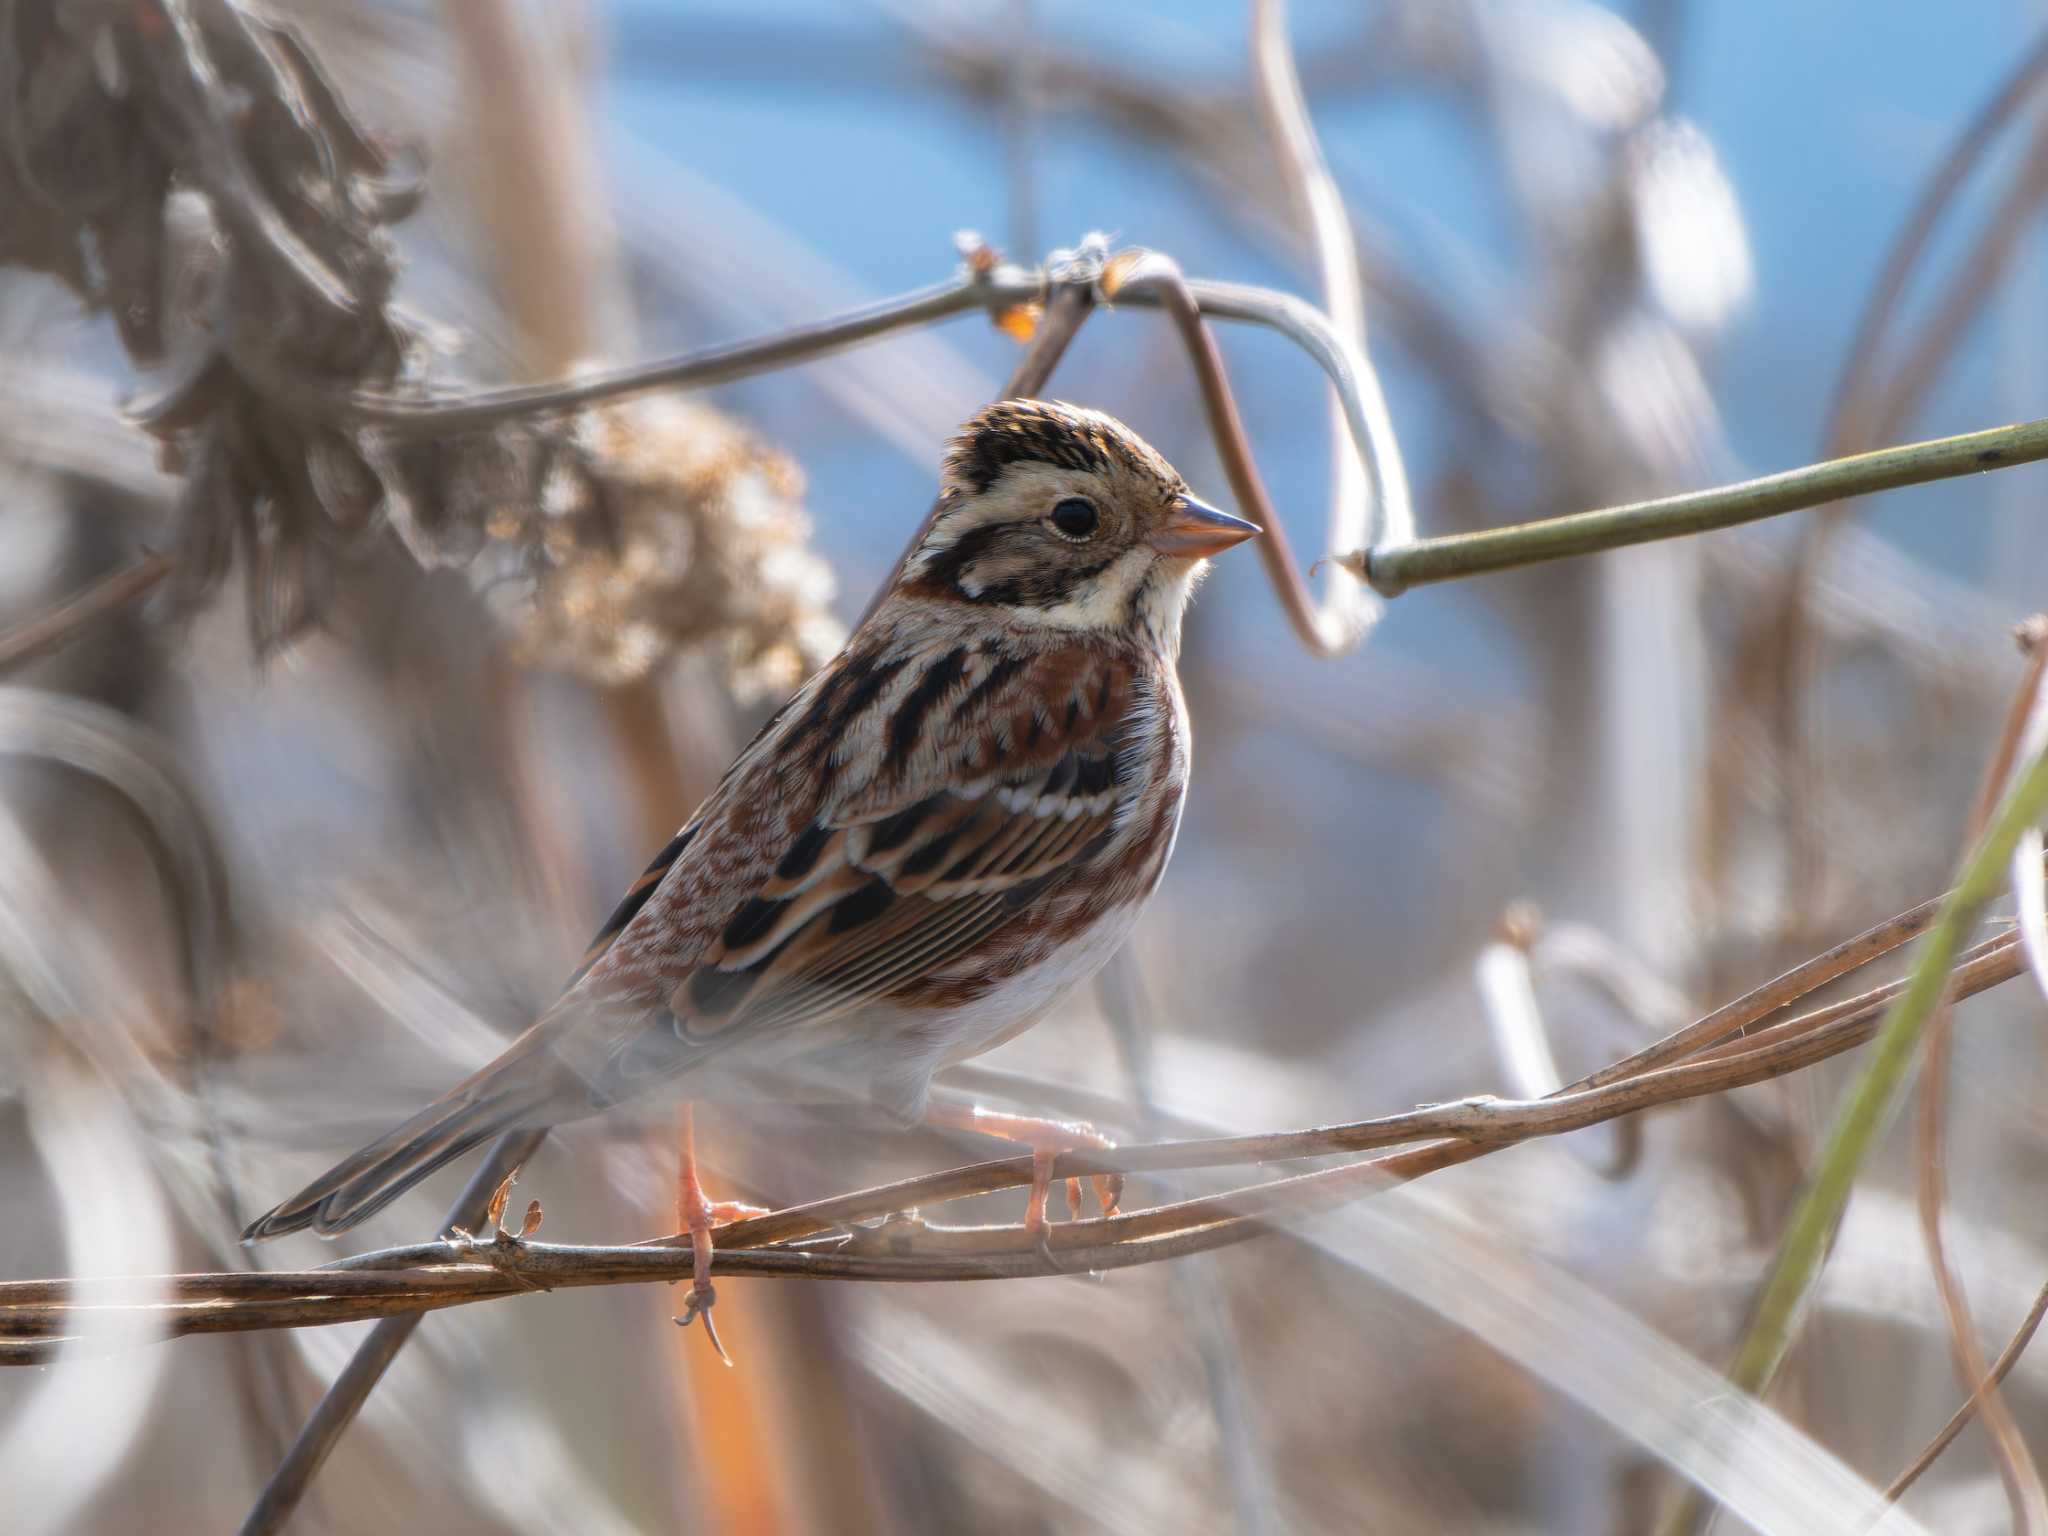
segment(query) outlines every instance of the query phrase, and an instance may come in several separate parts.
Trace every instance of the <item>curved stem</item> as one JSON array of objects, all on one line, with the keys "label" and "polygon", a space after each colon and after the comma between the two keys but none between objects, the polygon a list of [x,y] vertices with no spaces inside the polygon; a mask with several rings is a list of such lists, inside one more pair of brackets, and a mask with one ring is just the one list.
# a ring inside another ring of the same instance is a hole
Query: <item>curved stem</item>
[{"label": "curved stem", "polygon": [[[1363,286],[1356,243],[1347,210],[1317,140],[1287,36],[1285,0],[1257,0],[1253,8],[1252,41],[1255,93],[1282,171],[1307,221],[1325,305],[1333,331],[1355,344],[1362,401],[1370,410],[1366,443],[1352,442],[1342,393],[1332,391],[1332,469],[1326,548],[1339,551],[1413,539],[1413,518],[1405,470],[1368,356]],[[1364,635],[1378,615],[1370,593],[1332,566],[1326,578],[1321,609],[1327,629]]]},{"label": "curved stem", "polygon": [[1133,251],[1113,260],[1102,281],[1106,295],[1114,301],[1131,297],[1152,298],[1166,309],[1180,334],[1201,387],[1209,429],[1240,512],[1264,530],[1255,547],[1298,640],[1314,657],[1331,658],[1352,650],[1364,635],[1353,614],[1319,609],[1298,568],[1289,541],[1257,468],[1216,343],[1203,321],[1200,303],[1176,263],[1161,252]]}]

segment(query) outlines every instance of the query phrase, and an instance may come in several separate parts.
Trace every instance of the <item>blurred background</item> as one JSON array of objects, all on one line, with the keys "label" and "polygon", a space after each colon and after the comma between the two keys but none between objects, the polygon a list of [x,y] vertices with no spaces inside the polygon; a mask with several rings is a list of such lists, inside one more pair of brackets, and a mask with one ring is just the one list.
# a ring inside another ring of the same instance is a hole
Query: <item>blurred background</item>
[{"label": "blurred background", "polygon": [[[153,549],[177,554],[174,579],[0,686],[0,1224],[5,1278],[316,1264],[334,1251],[304,1237],[244,1255],[241,1224],[492,1056],[556,990],[605,912],[772,706],[834,648],[929,503],[945,437],[1000,388],[1018,344],[976,315],[729,387],[595,413],[564,447],[482,438],[438,446],[289,427],[262,380],[194,374],[211,336],[298,347],[261,272],[220,257],[221,209],[137,147],[173,130],[99,109],[162,88],[93,44],[89,7],[10,11],[0,217],[0,626],[28,619]],[[990,1059],[976,1090],[1030,1111],[1089,1114],[1115,1136],[1306,1127],[1478,1092],[1519,1093],[1474,968],[1518,902],[1552,1051],[1576,1077],[1943,885],[2021,662],[2006,631],[2043,604],[2042,470],[1930,485],[1831,513],[1406,594],[1355,656],[1306,658],[1252,559],[1223,561],[1192,611],[1183,668],[1200,745],[1178,858],[1112,982]],[[1639,1531],[1666,1494],[1639,1322],[1719,1370],[1850,1062],[1489,1158],[1400,1195],[1445,1264],[1483,1241],[1488,1282],[1538,1312],[1569,1295],[1611,1324],[1548,1344],[1363,1262],[1354,1246],[1287,1236],[1107,1278],[895,1287],[722,1280],[728,1373],[653,1286],[565,1292],[431,1316],[316,1480],[293,1531]],[[2043,7],[1299,0],[1289,21],[1311,112],[1359,235],[1372,338],[1427,533],[1520,521],[2047,413],[2048,115],[2023,102],[1961,187],[1872,350],[1857,331],[1915,201],[2048,23]],[[1189,273],[1317,294],[1306,241],[1253,105],[1242,4],[280,3],[358,121],[396,151],[359,208],[296,213],[384,230],[336,260],[396,308],[310,348],[343,384],[546,378],[766,332],[946,277],[964,228],[1029,264],[1095,230],[1171,253]],[[0,1478],[17,1532],[232,1529],[362,1332],[356,1327],[203,1339],[0,1375]],[[1915,1213],[1909,1126],[1861,1186],[1805,1340],[1773,1401],[1821,1445],[1882,1486],[1961,1400]],[[2047,1276],[2041,997],[2022,979],[1963,1008],[1950,1072],[1946,1234],[1992,1354]],[[847,1132],[708,1108],[699,1129],[716,1193],[784,1205],[989,1154],[984,1144]],[[564,1129],[521,1178],[559,1241],[622,1242],[671,1230],[674,1121],[662,1110]],[[1094,317],[1050,390],[1126,418],[1213,500],[1228,498],[1178,343],[1153,311]],[[1305,560],[1322,554],[1330,452],[1322,375],[1278,337],[1220,333],[1257,457]],[[2014,1520],[1983,1434],[1973,1427],[1907,1500],[1932,1530],[2004,1531]],[[343,1241],[363,1249],[424,1236],[461,1182],[453,1171]],[[2006,1389],[2022,1433],[2048,1432],[2048,1366],[2024,1359]],[[291,184],[293,125],[262,121],[253,174]],[[262,506],[250,477],[288,458],[299,502]],[[1613,1365],[1599,1403],[1575,1385],[1587,1358]],[[119,414],[158,401],[158,442]]]}]

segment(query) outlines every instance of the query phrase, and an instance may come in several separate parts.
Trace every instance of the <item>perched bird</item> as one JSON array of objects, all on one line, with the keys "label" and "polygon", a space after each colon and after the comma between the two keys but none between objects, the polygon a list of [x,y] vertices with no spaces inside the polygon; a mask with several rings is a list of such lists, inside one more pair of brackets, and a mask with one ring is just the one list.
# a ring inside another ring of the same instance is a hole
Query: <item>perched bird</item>
[{"label": "perched bird", "polygon": [[[1184,605],[1207,558],[1257,533],[1256,525],[1202,505],[1163,457],[1113,418],[1066,404],[1013,398],[981,411],[949,446],[936,513],[888,593],[839,653],[773,717],[612,913],[560,1000],[494,1062],[249,1226],[244,1240],[351,1228],[451,1160],[505,1131],[575,1120],[672,1082],[687,1099],[865,1097],[906,1122],[926,1117],[933,1073],[1011,1039],[1102,966],[1127,935],[1163,873],[1178,830],[1189,772],[1190,735],[1176,669]],[[1076,1145],[1107,1145],[1086,1128],[977,1111],[944,1119],[1032,1145],[1037,1160],[1026,1223],[1042,1231],[1053,1156]],[[689,1316],[709,1308],[710,1229],[720,1210],[702,1197],[686,1145],[683,1187],[697,1270]]]}]

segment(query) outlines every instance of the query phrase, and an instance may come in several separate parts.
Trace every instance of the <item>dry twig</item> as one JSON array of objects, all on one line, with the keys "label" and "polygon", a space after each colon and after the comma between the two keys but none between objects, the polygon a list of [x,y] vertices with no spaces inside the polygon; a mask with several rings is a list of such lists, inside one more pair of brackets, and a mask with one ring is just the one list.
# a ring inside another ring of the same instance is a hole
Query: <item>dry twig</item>
[{"label": "dry twig", "polygon": [[62,602],[39,615],[0,634],[0,676],[65,646],[81,631],[154,589],[172,571],[172,561],[164,554],[152,552],[101,579],[90,588]]},{"label": "dry twig", "polygon": [[1932,1466],[2017,1363],[2048,1312],[2048,1285],[2043,1286],[2029,1311],[1983,1379],[1930,1442],[1885,1488],[1887,1499],[1896,1501]]},{"label": "dry twig", "polygon": [[[909,1214],[934,1204],[1029,1183],[1029,1156],[982,1162],[771,1213],[721,1227],[713,1273],[904,1281],[992,1279],[1124,1268],[1233,1244],[1314,1212],[1504,1147],[1784,1075],[1838,1054],[1872,1037],[1880,1014],[1913,984],[1909,977],[1700,1052],[1689,1059],[1534,1101],[1471,1099],[1334,1127],[1071,1153],[1058,1159],[1054,1177],[1250,1165],[1421,1143],[1378,1158],[1053,1229],[1045,1245],[1021,1226],[958,1228],[924,1225]],[[310,1271],[184,1275],[136,1280],[131,1311],[138,1339],[386,1317],[390,1330],[428,1310],[549,1288],[675,1280],[690,1272],[688,1240],[680,1234],[629,1247],[588,1247],[455,1239],[373,1252]],[[36,1364],[77,1334],[66,1280],[0,1283],[0,1363]],[[2006,933],[1962,955],[1951,979],[1955,997],[1968,996],[2018,975],[2024,966],[2015,937]],[[473,1227],[512,1159],[498,1157],[479,1171],[464,1194]],[[1782,1000],[1754,1005],[1759,1020],[1783,1007]],[[1821,985],[1829,968],[1815,965],[1800,972]],[[1865,960],[1885,951],[1866,941]],[[1885,931],[1911,925],[1906,913]],[[103,1311],[93,1337],[106,1337]]]}]

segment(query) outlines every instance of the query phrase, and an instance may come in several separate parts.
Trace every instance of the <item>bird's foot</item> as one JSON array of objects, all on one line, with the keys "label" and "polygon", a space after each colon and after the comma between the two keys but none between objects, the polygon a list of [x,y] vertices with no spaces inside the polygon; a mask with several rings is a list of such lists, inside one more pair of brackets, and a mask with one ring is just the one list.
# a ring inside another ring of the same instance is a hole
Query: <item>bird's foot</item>
[{"label": "bird's foot", "polygon": [[741,1221],[772,1214],[772,1208],[753,1205],[736,1201],[707,1201],[703,1203],[702,1209],[711,1228],[722,1227]]},{"label": "bird's foot", "polygon": [[682,1313],[673,1320],[682,1328],[701,1318],[706,1335],[721,1361],[729,1367],[734,1363],[721,1341],[712,1315],[717,1296],[709,1275],[714,1251],[713,1228],[768,1213],[768,1209],[737,1202],[708,1200],[695,1179],[693,1166],[686,1173],[679,1203],[683,1225],[691,1240],[693,1281],[684,1301]]},{"label": "bird's foot", "polygon": [[719,1336],[712,1316],[717,1296],[710,1277],[714,1248],[712,1231],[716,1226],[767,1213],[764,1209],[735,1202],[709,1201],[698,1177],[694,1138],[694,1115],[692,1106],[685,1104],[680,1111],[679,1128],[680,1163],[677,1190],[677,1216],[679,1225],[691,1238],[693,1282],[675,1323],[682,1328],[701,1318],[708,1340],[723,1363],[730,1368],[733,1363]]},{"label": "bird's foot", "polygon": [[[1102,1151],[1113,1149],[1116,1143],[1090,1125],[994,1111],[979,1107],[934,1106],[928,1116],[933,1123],[972,1131],[1027,1146],[1033,1155],[1033,1173],[1024,1227],[1044,1242],[1049,1224],[1047,1209],[1054,1165],[1060,1154],[1082,1149]],[[1094,1188],[1103,1217],[1117,1216],[1124,1176],[1110,1173],[1085,1176]],[[1063,1182],[1068,1218],[1077,1218],[1082,1208],[1081,1177],[1070,1177]]]}]

